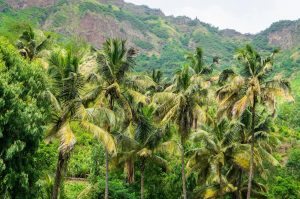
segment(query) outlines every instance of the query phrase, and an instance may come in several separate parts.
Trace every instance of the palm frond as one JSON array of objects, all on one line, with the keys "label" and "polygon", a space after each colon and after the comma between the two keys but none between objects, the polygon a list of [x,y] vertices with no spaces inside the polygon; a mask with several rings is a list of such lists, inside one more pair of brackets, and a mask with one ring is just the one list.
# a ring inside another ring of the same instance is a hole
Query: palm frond
[{"label": "palm frond", "polygon": [[147,97],[141,93],[131,89],[128,89],[127,91],[130,96],[132,97],[133,101],[137,104],[142,103],[142,104],[146,105],[148,101],[149,101]]},{"label": "palm frond", "polygon": [[231,77],[235,75],[235,72],[231,69],[227,69],[223,70],[219,76],[219,82],[217,83],[222,84],[225,82]]},{"label": "palm frond", "polygon": [[60,136],[61,143],[59,147],[59,149],[63,154],[67,153],[72,150],[76,142],[76,139],[74,134],[70,126],[69,122],[67,122],[59,129],[58,134],[59,138]]},{"label": "palm frond", "polygon": [[168,170],[169,166],[168,168],[169,165],[167,161],[168,160],[166,160],[163,158],[157,155],[153,155],[149,157],[150,161],[162,167],[167,170]]},{"label": "palm frond", "polygon": [[79,123],[91,133],[98,139],[98,141],[102,142],[106,148],[110,153],[115,153],[116,151],[116,147],[114,139],[107,131],[99,127],[92,123],[85,121],[83,121]]},{"label": "palm frond", "polygon": [[238,117],[240,117],[246,109],[249,103],[249,99],[247,95],[245,95],[245,96],[235,103],[232,109],[232,115],[237,118]]},{"label": "palm frond", "polygon": [[179,145],[176,141],[170,140],[171,141],[167,141],[160,144],[159,145],[155,150],[155,152],[165,153],[166,151],[169,154],[179,156],[180,154],[180,149]]}]

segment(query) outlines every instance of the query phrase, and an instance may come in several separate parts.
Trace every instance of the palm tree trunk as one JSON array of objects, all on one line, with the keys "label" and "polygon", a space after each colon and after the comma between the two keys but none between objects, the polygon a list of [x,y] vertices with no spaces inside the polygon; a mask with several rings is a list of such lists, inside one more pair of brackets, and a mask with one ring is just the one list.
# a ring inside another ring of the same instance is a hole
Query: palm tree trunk
[{"label": "palm tree trunk", "polygon": [[142,158],[141,163],[141,199],[144,199],[144,178],[145,164],[145,160],[146,159]]},{"label": "palm tree trunk", "polygon": [[181,165],[182,181],[183,197],[183,199],[187,199],[186,181],[185,170],[184,152],[184,142],[182,138],[181,141]]},{"label": "palm tree trunk", "polygon": [[105,175],[105,199],[108,199],[108,192],[109,180],[108,182],[109,178],[109,174],[108,165],[109,167],[108,160],[108,155],[109,157],[107,149],[105,147],[105,172],[106,170]]},{"label": "palm tree trunk", "polygon": [[198,124],[198,116],[195,116],[194,126],[195,130],[197,130]]},{"label": "palm tree trunk", "polygon": [[238,174],[238,180],[236,184],[237,189],[235,193],[235,199],[242,199],[241,194],[241,188],[242,180],[243,170],[241,169],[239,169]]},{"label": "palm tree trunk", "polygon": [[128,184],[133,184],[135,181],[135,176],[134,167],[134,163],[131,157],[130,159],[126,161],[126,165],[127,179]]},{"label": "palm tree trunk", "polygon": [[254,94],[253,99],[252,113],[252,117],[251,134],[251,147],[250,162],[249,179],[248,184],[247,195],[247,199],[250,199],[251,195],[252,181],[253,177],[253,173],[254,155],[254,144],[255,140],[254,136],[255,132],[255,114],[256,102],[256,98]]},{"label": "palm tree trunk", "polygon": [[61,150],[59,153],[59,155],[57,165],[55,177],[54,181],[54,185],[53,186],[51,198],[53,199],[57,199],[60,191],[60,188],[62,180],[64,173],[65,168],[68,160],[68,154],[63,154]]},{"label": "palm tree trunk", "polygon": [[223,199],[224,198],[223,189],[222,172],[221,174],[221,170],[222,168],[219,164],[219,169],[218,173],[219,177],[220,189],[220,198]]},{"label": "palm tree trunk", "polygon": [[[105,146],[105,199],[108,199],[109,187],[109,167],[108,169],[109,165],[109,156],[107,148]],[[109,106],[110,110],[112,110],[113,112],[114,102],[112,96],[110,96],[109,102]],[[110,134],[110,126],[108,126],[108,131]]]}]

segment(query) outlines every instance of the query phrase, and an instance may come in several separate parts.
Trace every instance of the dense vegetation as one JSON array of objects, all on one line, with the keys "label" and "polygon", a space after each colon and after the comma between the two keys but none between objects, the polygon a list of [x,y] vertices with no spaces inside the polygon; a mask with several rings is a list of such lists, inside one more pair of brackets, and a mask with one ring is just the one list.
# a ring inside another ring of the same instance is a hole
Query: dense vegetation
[{"label": "dense vegetation", "polygon": [[[153,63],[153,71],[136,72],[135,68],[140,64],[137,49],[129,47],[123,39],[107,39],[99,50],[77,39],[70,39],[34,29],[23,23],[11,23],[18,25],[2,27],[1,31],[6,35],[0,39],[0,198],[117,198],[122,199],[133,198],[276,198],[296,199],[300,197],[299,109],[299,78],[295,75],[291,82],[283,78],[278,68],[276,56],[280,57],[285,56],[277,50],[260,52],[248,45],[236,50],[228,45],[228,52],[232,52],[234,66],[220,71],[222,57],[216,56],[206,59],[204,53],[206,49],[196,48],[195,52],[180,51],[176,49],[177,41],[169,42],[167,51],[162,52],[160,61],[166,62],[175,58],[181,68],[170,77],[160,71],[159,62]],[[151,49],[153,45],[142,39],[134,42],[142,48]],[[86,4],[82,9],[103,9]],[[200,35],[198,40],[206,41]]]}]

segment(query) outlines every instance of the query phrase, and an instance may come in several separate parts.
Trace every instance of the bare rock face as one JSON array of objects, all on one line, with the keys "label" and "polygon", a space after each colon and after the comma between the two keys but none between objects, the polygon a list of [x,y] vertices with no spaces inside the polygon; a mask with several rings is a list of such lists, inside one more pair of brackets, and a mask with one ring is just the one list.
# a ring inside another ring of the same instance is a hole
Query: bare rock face
[{"label": "bare rock face", "polygon": [[283,21],[275,23],[270,27],[270,30],[267,36],[268,42],[270,46],[275,46],[279,47],[283,49],[286,49],[294,47],[299,44],[300,40],[300,22],[299,20],[297,21]]},{"label": "bare rock face", "polygon": [[86,13],[80,20],[79,25],[76,29],[77,34],[81,36],[86,39],[89,43],[93,43],[96,47],[100,47],[107,38],[122,38],[128,40],[129,44],[133,44],[131,40],[132,38],[139,39],[144,39],[144,35],[133,28],[130,23],[126,22],[120,22],[110,16],[106,16],[93,13]]},{"label": "bare rock face", "polygon": [[7,0],[7,3],[12,7],[15,9],[22,9],[30,7],[45,7],[50,6],[56,3],[58,1],[56,0]]},{"label": "bare rock face", "polygon": [[290,29],[291,28],[284,28],[284,29],[274,32],[270,33],[268,37],[269,43],[272,46],[279,46],[284,49],[286,49],[292,47],[293,45],[294,40],[292,32]]},{"label": "bare rock face", "polygon": [[100,46],[105,40],[106,38],[111,37],[124,37],[120,31],[120,26],[119,26],[117,21],[111,17],[107,16],[102,16],[92,13],[88,13],[84,15],[80,21],[79,26],[77,30],[80,36],[83,36],[88,41],[96,46]]}]

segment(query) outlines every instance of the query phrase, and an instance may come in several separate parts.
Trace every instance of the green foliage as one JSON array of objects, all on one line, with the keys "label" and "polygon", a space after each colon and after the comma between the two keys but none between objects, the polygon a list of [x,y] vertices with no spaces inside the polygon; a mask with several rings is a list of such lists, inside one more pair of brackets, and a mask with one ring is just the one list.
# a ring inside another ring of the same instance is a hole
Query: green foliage
[{"label": "green foliage", "polygon": [[68,168],[67,175],[71,177],[84,178],[85,178],[89,175],[90,171],[91,161],[91,147],[89,146],[76,145],[74,151],[72,152],[72,156],[68,165]]},{"label": "green foliage", "polygon": [[45,74],[39,65],[34,64],[30,64],[23,60],[13,46],[9,44],[7,40],[0,38],[0,127],[0,149],[1,159],[0,186],[0,197],[25,198],[32,198],[36,190],[35,184],[39,177],[39,165],[35,165],[35,154],[38,149],[39,144],[43,136],[44,126],[46,123],[48,107],[42,98],[43,91],[46,91],[46,78]]},{"label": "green foliage", "polygon": [[[139,89],[138,85],[130,86],[128,76],[139,76],[136,72],[143,72],[147,69],[158,69],[170,78],[182,65],[187,65],[182,74],[177,73],[175,83],[167,80],[161,81],[162,73],[154,72],[153,79],[162,91],[167,87],[171,94],[178,94],[175,100],[171,98],[169,103],[165,103],[168,95],[164,98],[162,111],[169,109],[171,105],[176,104],[167,116],[185,116],[175,120],[183,130],[189,125],[190,132],[194,131],[194,122],[198,129],[204,130],[204,122],[212,123],[218,121],[210,117],[205,118],[207,113],[218,108],[214,101],[215,91],[220,88],[209,75],[202,77],[191,74],[185,56],[192,47],[200,45],[204,50],[203,62],[210,64],[215,56],[221,56],[221,69],[237,63],[232,58],[235,51],[243,42],[247,41],[264,50],[262,54],[269,54],[267,34],[292,24],[289,22],[282,22],[275,24],[267,31],[248,39],[222,37],[218,29],[195,19],[188,21],[185,33],[174,23],[177,19],[162,16],[147,7],[140,7],[138,14],[125,6],[121,8],[92,0],[71,2],[63,1],[46,8],[27,8],[17,11],[12,9],[4,2],[0,0],[0,34],[6,36],[14,45],[17,39],[28,26],[38,27],[46,22],[52,23],[50,28],[60,29],[71,19],[64,10],[69,7],[76,21],[89,12],[97,13],[101,16],[109,16],[121,24],[128,24],[146,39],[129,38],[135,45],[144,51],[135,59],[136,50],[125,47],[125,40],[109,40],[98,55],[98,74],[92,74],[98,90],[105,90],[94,98],[89,105],[95,105],[95,109],[109,106],[108,101],[112,99],[112,109],[119,118],[115,125],[114,131],[121,131],[134,141],[130,149],[139,144],[145,150],[141,152],[125,151],[123,146],[118,152],[131,152],[136,159],[134,164],[135,182],[126,183],[123,167],[119,165],[115,168],[113,164],[114,155],[110,156],[109,183],[109,197],[119,199],[134,199],[139,198],[141,175],[140,171],[142,160],[136,157],[162,155],[157,146],[160,142],[159,137],[163,137],[163,141],[178,140],[177,132],[170,133],[162,127],[155,135],[152,128],[161,127],[161,119],[153,111],[158,110],[157,103],[151,100],[155,91],[148,89]],[[30,63],[20,57],[18,52],[2,37],[0,43],[0,191],[0,198],[49,198],[54,184],[54,176],[58,155],[59,139],[48,144],[42,142],[46,124],[50,111],[42,96],[42,92],[53,88],[46,84],[47,78],[43,68],[34,61]],[[292,83],[296,101],[292,104],[281,104],[275,126],[261,122],[264,131],[256,132],[263,159],[257,156],[258,162],[255,181],[265,181],[269,191],[267,197],[271,199],[279,198],[299,199],[300,153],[298,149],[291,150],[286,165],[281,169],[275,170],[265,162],[273,156],[285,161],[284,155],[274,147],[274,142],[279,131],[283,144],[296,146],[300,136],[299,78],[295,77]],[[75,135],[77,142],[71,153],[65,177],[74,177],[85,178],[84,182],[65,179],[61,197],[71,199],[83,194],[83,198],[103,198],[105,183],[104,147],[81,127],[80,110],[74,110],[66,116],[74,121],[70,122],[70,126]],[[66,89],[74,86],[69,77],[71,73],[79,73],[79,66],[87,64],[85,62],[96,61],[95,48],[90,52],[84,42],[55,34],[54,51],[42,55],[41,62],[48,62],[50,72],[55,64],[55,71],[65,73],[59,78],[63,83],[60,88]],[[157,165],[158,160],[148,158],[145,164],[145,198],[180,198],[182,194],[181,168],[178,156],[165,156],[168,169]],[[298,59],[298,48],[283,51],[276,60],[277,63],[269,78],[274,77],[275,72],[287,78],[299,70],[300,57]],[[220,172],[224,178],[231,175],[230,182],[236,186],[237,177],[235,165],[226,153],[233,154],[235,147],[227,147],[207,159],[213,163],[222,165]],[[56,94],[65,112],[72,100],[84,101],[86,91],[91,89],[92,82],[86,83],[86,78],[80,75],[80,89],[70,92],[75,96]],[[248,151],[249,146],[248,126],[244,124],[242,132],[236,125],[235,133],[244,138],[231,140],[234,146],[241,146]],[[187,176],[187,188],[190,198],[197,188],[202,188],[201,178],[196,179],[196,171]],[[196,148],[203,145],[203,141],[193,141],[185,135],[187,151],[184,156],[189,158]],[[213,101],[203,112],[198,108],[204,104],[202,97],[207,101]],[[244,168],[241,185],[247,184],[247,169]],[[241,165],[248,164],[245,156],[249,153],[244,153],[240,159]],[[128,92],[131,88],[135,92],[143,90],[138,96],[131,96]],[[269,169],[274,175],[262,180],[258,174],[264,177]],[[192,114],[191,107],[199,100],[199,106]],[[153,104],[153,110],[147,110],[146,104]],[[222,148],[221,141],[212,148]],[[121,32],[126,33],[126,26],[121,26]],[[198,162],[200,167],[205,165],[203,159]],[[207,136],[211,136],[220,130],[209,132]],[[218,183],[218,179],[211,178],[211,183]],[[182,95],[192,95],[183,101]],[[211,140],[207,139],[206,145],[212,146]],[[142,112],[137,111],[135,106],[142,107]],[[200,91],[203,83],[208,88]],[[138,105],[135,104],[135,97],[140,99]],[[189,86],[196,78],[198,82]],[[181,105],[180,111],[173,111]],[[120,125],[121,121],[130,127]],[[132,74],[133,66],[138,63]],[[200,95],[191,96],[199,91]],[[207,173],[216,171],[210,169]],[[141,85],[142,80],[137,78]],[[183,91],[178,93],[178,88]],[[56,117],[62,116],[57,113]]]},{"label": "green foliage", "polygon": [[[119,180],[119,179],[114,178],[109,181],[109,196],[110,198],[121,199],[136,199],[138,198],[137,194],[126,185],[123,180]],[[104,191],[105,183],[103,179],[99,179],[97,183],[91,186],[88,193],[84,194],[83,195],[81,198],[86,199],[91,199],[104,198]]]},{"label": "green foliage", "polygon": [[92,162],[94,159],[92,155],[93,147],[94,143],[96,142],[92,135],[88,133],[83,129],[80,126],[78,122],[71,122],[71,127],[77,139],[77,142],[72,152],[70,160],[68,164],[67,175],[68,176],[78,178],[87,178],[88,176],[91,172],[92,166]]},{"label": "green foliage", "polygon": [[146,41],[140,40],[134,40],[134,43],[139,47],[143,49],[150,50],[152,50],[154,47],[152,44]]},{"label": "green foliage", "polygon": [[277,170],[277,172],[275,173],[280,174],[270,179],[270,189],[268,195],[267,193],[268,198],[273,199],[281,198],[290,199],[298,199],[300,196],[300,191],[299,193],[300,188],[300,184],[298,180],[298,182],[293,178],[291,174],[284,170]]},{"label": "green foliage", "polygon": [[184,56],[187,52],[186,50],[182,49],[181,44],[178,42],[173,40],[171,41],[166,43],[162,49],[160,53],[160,57],[158,57],[154,55],[150,58],[143,54],[139,55],[137,59],[137,63],[139,63],[136,70],[139,71],[143,71],[145,67],[146,68],[158,69],[166,73],[168,75],[166,76],[171,76],[172,73],[177,70],[183,65],[185,61],[185,57]]},{"label": "green foliage", "polygon": [[288,159],[286,167],[287,166],[288,170],[289,169],[291,174],[297,179],[298,179],[299,182],[300,180],[300,149],[296,149],[298,148],[294,149],[290,152]]},{"label": "green foliage", "polygon": [[66,181],[64,185],[65,193],[65,199],[73,199],[78,197],[81,192],[89,186],[88,182],[82,181],[67,181],[67,183]]}]

